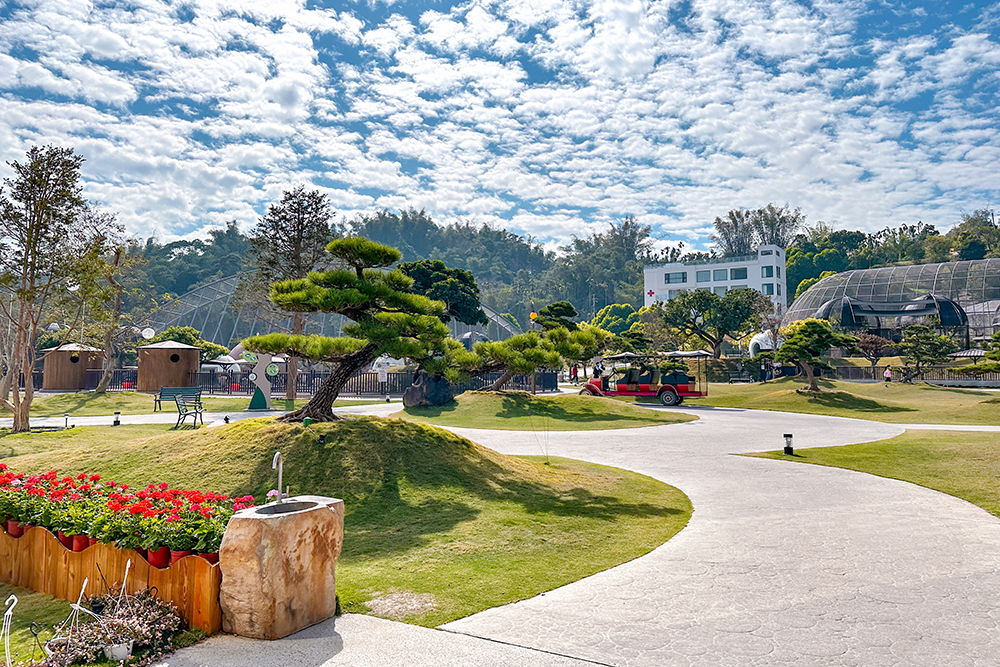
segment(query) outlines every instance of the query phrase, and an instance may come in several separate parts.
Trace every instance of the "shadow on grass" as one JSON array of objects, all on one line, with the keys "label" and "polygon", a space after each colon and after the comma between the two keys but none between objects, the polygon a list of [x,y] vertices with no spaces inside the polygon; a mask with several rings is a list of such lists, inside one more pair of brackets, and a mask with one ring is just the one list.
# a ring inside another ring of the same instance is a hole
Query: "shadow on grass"
[{"label": "shadow on grass", "polygon": [[[647,416],[641,412],[630,414],[611,413],[603,409],[601,401],[594,401],[594,405],[585,407],[578,403],[574,405],[573,410],[569,410],[550,398],[536,398],[522,395],[498,394],[501,400],[500,409],[494,414],[498,418],[544,418],[566,423],[588,423],[626,421],[634,423],[646,422],[653,426],[663,424],[662,414],[652,413]],[[432,419],[438,417],[451,415],[462,416],[461,405],[456,402],[443,406],[405,408],[405,412],[418,417]],[[652,402],[659,402],[654,398]]]},{"label": "shadow on grass", "polygon": [[820,405],[825,407],[859,412],[876,413],[916,412],[916,409],[902,406],[887,405],[874,400],[839,391],[817,393],[803,392],[798,394],[806,397],[809,403]]},{"label": "shadow on grass", "polygon": [[[426,544],[436,535],[447,532],[460,523],[475,519],[481,510],[469,501],[471,496],[486,501],[516,503],[535,517],[582,517],[611,522],[618,517],[667,517],[683,514],[685,509],[631,501],[581,488],[558,488],[544,480],[545,468],[513,462],[511,466],[500,465],[510,459],[476,446],[459,436],[431,426],[405,421],[361,417],[349,420],[284,429],[282,440],[270,442],[284,454],[284,480],[292,486],[292,495],[309,494],[341,497],[345,502],[346,520],[358,545],[355,554],[403,552]],[[271,490],[277,474],[271,470],[271,452],[256,458],[251,487],[234,489],[232,494],[253,493],[259,497]],[[327,442],[319,444],[317,434],[324,434]]]}]

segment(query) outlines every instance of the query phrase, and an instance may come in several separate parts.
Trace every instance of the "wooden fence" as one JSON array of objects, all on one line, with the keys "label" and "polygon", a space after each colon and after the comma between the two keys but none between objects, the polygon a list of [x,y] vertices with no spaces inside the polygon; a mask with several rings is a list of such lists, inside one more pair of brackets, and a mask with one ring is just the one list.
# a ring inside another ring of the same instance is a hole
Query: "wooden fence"
[{"label": "wooden fence", "polygon": [[179,615],[188,626],[212,634],[220,631],[222,618],[219,596],[222,575],[218,565],[194,555],[184,557],[166,569],[153,567],[135,551],[118,549],[107,544],[95,544],[80,552],[71,552],[47,529],[33,526],[17,539],[0,530],[0,581],[75,602],[86,578],[88,595],[108,592],[108,587],[119,591],[128,559],[132,561],[126,584],[126,592],[134,593],[147,588],[154,589],[158,598],[175,606]]}]

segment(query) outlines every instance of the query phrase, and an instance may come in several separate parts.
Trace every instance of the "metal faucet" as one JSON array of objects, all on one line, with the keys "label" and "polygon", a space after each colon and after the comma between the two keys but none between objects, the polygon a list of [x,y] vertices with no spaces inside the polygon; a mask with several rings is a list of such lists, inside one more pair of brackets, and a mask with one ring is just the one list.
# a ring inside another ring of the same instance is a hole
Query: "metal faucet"
[{"label": "metal faucet", "polygon": [[277,469],[278,473],[277,483],[278,497],[277,502],[281,503],[289,496],[288,489],[282,492],[283,470],[283,459],[280,450],[274,454],[272,465],[272,470]]}]

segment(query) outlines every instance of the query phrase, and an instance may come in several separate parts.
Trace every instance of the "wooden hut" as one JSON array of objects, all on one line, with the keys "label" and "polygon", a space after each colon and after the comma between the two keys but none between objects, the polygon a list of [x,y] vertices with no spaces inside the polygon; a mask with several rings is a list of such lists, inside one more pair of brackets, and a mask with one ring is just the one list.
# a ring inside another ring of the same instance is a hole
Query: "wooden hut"
[{"label": "wooden hut", "polygon": [[193,386],[197,384],[196,374],[200,368],[200,348],[174,341],[165,341],[138,348],[138,357],[137,390],[147,392],[157,392],[163,387],[174,387]]},{"label": "wooden hut", "polygon": [[50,348],[42,351],[46,354],[43,364],[43,391],[76,391],[86,389],[86,377],[88,369],[99,369],[103,367],[104,358],[102,350],[79,344],[69,344],[56,348]]}]

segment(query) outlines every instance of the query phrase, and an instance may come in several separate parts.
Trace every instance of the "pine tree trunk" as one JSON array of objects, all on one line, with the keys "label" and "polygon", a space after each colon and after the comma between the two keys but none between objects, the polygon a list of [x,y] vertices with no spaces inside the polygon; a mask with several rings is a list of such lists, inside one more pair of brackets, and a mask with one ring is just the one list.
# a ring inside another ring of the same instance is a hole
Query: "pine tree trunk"
[{"label": "pine tree trunk", "polygon": [[500,391],[505,384],[516,375],[515,371],[507,370],[490,386],[482,390],[483,391],[495,392]]},{"label": "pine tree trunk", "polygon": [[807,379],[809,384],[807,390],[813,392],[819,392],[818,382],[811,365],[806,363],[802,363],[802,367],[806,373]]},{"label": "pine tree trunk", "polygon": [[309,402],[301,408],[278,418],[281,422],[300,422],[307,417],[318,422],[339,420],[332,412],[332,406],[344,386],[356,372],[373,361],[377,356],[377,346],[370,343],[357,352],[347,357],[339,363],[330,376],[320,387]]},{"label": "pine tree trunk", "polygon": [[[287,358],[286,367],[286,400],[293,401],[297,396],[298,358],[291,356]],[[302,313],[294,312],[292,322],[292,334],[297,335],[301,334],[304,328],[303,316]]]}]

